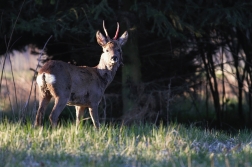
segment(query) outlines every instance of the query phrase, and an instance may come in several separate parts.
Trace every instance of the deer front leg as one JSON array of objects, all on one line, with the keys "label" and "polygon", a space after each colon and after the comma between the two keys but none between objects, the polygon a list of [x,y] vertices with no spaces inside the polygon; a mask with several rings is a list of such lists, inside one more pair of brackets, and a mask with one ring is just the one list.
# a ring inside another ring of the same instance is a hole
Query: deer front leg
[{"label": "deer front leg", "polygon": [[82,118],[83,118],[84,114],[85,107],[81,106],[75,106],[76,112],[76,127],[77,129],[79,125]]},{"label": "deer front leg", "polygon": [[90,108],[89,106],[89,112],[92,119],[93,125],[94,123],[95,128],[99,129],[100,124],[99,123],[98,107],[98,106],[96,103],[94,106],[93,104]]}]

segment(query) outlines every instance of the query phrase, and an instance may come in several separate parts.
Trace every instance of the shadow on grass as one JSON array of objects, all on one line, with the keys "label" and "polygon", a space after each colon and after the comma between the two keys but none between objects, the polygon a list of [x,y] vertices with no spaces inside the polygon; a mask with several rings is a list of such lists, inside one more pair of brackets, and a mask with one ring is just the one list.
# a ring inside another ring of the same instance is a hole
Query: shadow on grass
[{"label": "shadow on grass", "polygon": [[76,153],[58,152],[56,150],[49,152],[45,152],[42,150],[35,150],[31,149],[23,150],[11,150],[7,148],[0,148],[0,153],[1,166],[42,166],[40,167],[47,166],[57,166],[61,167],[68,166],[82,166],[107,167],[116,166],[120,167],[120,166],[124,167],[129,166],[127,167],[136,166],[165,166],[175,164],[177,162],[169,162],[168,159],[158,160],[153,159],[149,158],[147,159],[145,158],[133,159],[120,155],[112,155],[108,153],[102,153],[99,155],[80,153]]}]

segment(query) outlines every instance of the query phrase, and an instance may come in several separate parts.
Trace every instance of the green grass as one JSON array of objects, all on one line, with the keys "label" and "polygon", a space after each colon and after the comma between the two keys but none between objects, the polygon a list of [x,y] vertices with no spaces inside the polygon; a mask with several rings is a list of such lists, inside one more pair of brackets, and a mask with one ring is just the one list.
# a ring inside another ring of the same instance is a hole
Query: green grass
[{"label": "green grass", "polygon": [[248,131],[243,131],[236,135],[230,135],[217,131],[208,131],[190,127],[187,128],[178,124],[174,124],[167,127],[162,126],[158,127],[150,125],[138,125],[126,126],[102,125],[100,130],[95,130],[92,125],[86,124],[82,126],[77,131],[74,124],[68,123],[56,129],[45,128],[32,128],[31,124],[22,125],[18,123],[11,123],[3,120],[0,124],[0,166],[68,166],[105,166],[117,166],[121,167],[146,166],[186,166],[190,167],[203,166],[252,166],[252,134]]}]

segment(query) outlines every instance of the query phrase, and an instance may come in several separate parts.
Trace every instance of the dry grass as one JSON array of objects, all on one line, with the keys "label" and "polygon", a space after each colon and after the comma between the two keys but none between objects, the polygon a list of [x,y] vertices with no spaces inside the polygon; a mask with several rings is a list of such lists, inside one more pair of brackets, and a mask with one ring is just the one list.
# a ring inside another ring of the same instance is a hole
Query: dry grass
[{"label": "dry grass", "polygon": [[18,123],[14,124],[5,121],[0,124],[0,157],[1,165],[6,166],[106,166],[120,166],[124,167],[145,166],[210,166],[214,167],[245,166],[252,166],[252,137],[250,132],[243,131],[236,135],[230,136],[217,131],[206,131],[191,127],[187,128],[183,126],[174,124],[167,127],[162,126],[158,127],[147,125],[117,126],[107,126],[103,125],[99,131],[95,130],[92,125],[86,124],[82,126],[78,131],[73,124],[67,123],[57,129],[39,128],[35,130],[29,122],[26,126]]},{"label": "dry grass", "polygon": [[[31,48],[27,48],[26,52],[22,53],[15,51],[10,56],[10,60],[9,59],[9,57],[7,57],[5,67],[4,66],[3,79],[1,84],[0,105],[0,112],[5,112],[10,111],[14,113],[19,113],[20,111],[24,106],[27,102],[31,89],[32,79],[33,81],[34,72],[29,68],[36,68],[38,56],[35,56],[30,54]],[[34,106],[34,102],[38,96],[38,91],[34,89],[33,89],[31,94],[29,110],[33,110]],[[0,62],[0,66],[2,70],[3,61],[3,57],[1,57]],[[12,64],[13,76],[12,75],[10,63],[11,59]],[[13,78],[14,75],[14,80]]]}]

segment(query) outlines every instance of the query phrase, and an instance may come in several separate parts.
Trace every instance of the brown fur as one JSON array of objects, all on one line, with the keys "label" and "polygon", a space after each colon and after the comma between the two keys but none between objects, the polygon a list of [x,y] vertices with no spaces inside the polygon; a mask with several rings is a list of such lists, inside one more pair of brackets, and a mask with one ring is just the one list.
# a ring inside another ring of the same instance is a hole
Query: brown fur
[{"label": "brown fur", "polygon": [[[55,103],[50,115],[50,120],[53,127],[57,125],[58,118],[63,109],[67,105],[71,105],[75,106],[76,112],[76,125],[78,126],[82,117],[84,113],[84,109],[88,107],[93,122],[95,127],[99,128],[98,106],[100,102],[106,88],[112,81],[118,68],[122,62],[122,56],[121,47],[127,40],[128,35],[126,31],[118,40],[112,40],[108,37],[106,38],[98,31],[96,35],[98,44],[102,45],[103,51],[100,60],[99,64],[95,67],[80,66],[76,66],[60,61],[52,60],[47,62],[40,70],[38,74],[38,77],[42,75],[42,80],[39,86],[40,94],[40,99],[39,106],[36,117],[35,122],[35,126],[42,126],[44,112],[49,102],[52,97],[55,99]],[[55,82],[50,83],[47,79],[47,74],[55,77]]]}]

